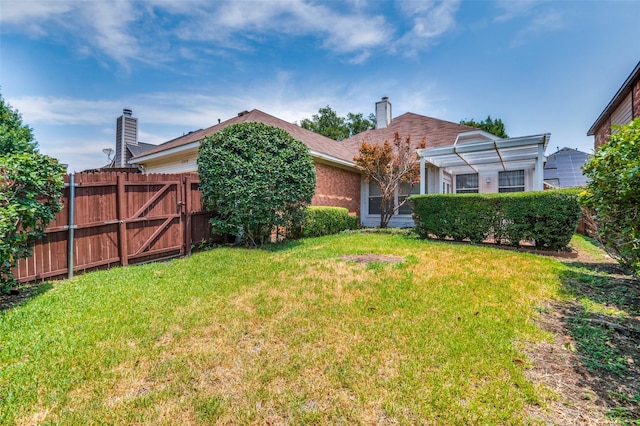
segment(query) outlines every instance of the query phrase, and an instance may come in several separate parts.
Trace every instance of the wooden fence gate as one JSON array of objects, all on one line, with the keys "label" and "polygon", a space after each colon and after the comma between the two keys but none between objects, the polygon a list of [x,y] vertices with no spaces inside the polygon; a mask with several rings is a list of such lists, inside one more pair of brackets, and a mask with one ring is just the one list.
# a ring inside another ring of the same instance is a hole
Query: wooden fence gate
[{"label": "wooden fence gate", "polygon": [[85,173],[65,176],[64,208],[49,225],[46,236],[34,244],[32,257],[20,261],[14,272],[17,279],[21,282],[66,275],[71,276],[75,272],[114,265],[125,265],[190,254],[193,242],[222,240],[211,233],[209,222],[212,214],[205,211],[198,186],[199,182],[197,174],[145,174],[102,172],[98,173]]}]

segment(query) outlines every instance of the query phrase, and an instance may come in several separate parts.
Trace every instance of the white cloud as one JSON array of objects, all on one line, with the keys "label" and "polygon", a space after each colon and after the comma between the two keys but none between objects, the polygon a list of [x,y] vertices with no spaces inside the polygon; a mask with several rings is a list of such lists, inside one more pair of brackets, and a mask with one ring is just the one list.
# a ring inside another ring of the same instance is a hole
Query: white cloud
[{"label": "white cloud", "polygon": [[532,17],[529,23],[518,31],[511,42],[509,47],[517,47],[526,44],[531,39],[551,32],[560,30],[564,28],[564,20],[561,13],[554,11],[546,11],[543,13],[539,13]]},{"label": "white cloud", "polygon": [[503,22],[529,15],[536,6],[541,3],[540,0],[498,0],[496,3],[497,8],[502,12],[494,18],[494,22]]},{"label": "white cloud", "polygon": [[368,15],[361,12],[359,7],[355,12],[339,12],[325,4],[316,4],[300,0],[287,0],[267,2],[221,2],[202,4],[194,14],[179,26],[177,34],[185,40],[206,40],[224,43],[226,47],[237,48],[246,47],[247,42],[260,39],[268,34],[275,34],[293,36],[317,36],[325,48],[342,53],[350,53],[374,46],[380,46],[387,42],[393,31],[382,15]]},{"label": "white cloud", "polygon": [[55,125],[73,125],[96,124],[103,124],[109,121],[111,117],[115,117],[114,113],[122,109],[122,104],[115,101],[94,101],[64,97],[62,98],[54,97],[26,96],[25,97],[13,98],[8,100],[11,105],[20,111],[24,122],[29,123],[33,126],[38,124]]},{"label": "white cloud", "polygon": [[[167,62],[175,59],[186,48],[185,43],[213,44],[229,49],[254,49],[256,43],[268,42],[274,37],[313,37],[323,49],[355,57],[354,62],[359,63],[365,60],[374,47],[384,52],[393,41],[396,30],[382,14],[375,14],[376,7],[364,7],[359,3],[319,3],[303,0],[255,1],[197,1],[179,2],[159,1],[133,2],[125,0],[93,1],[55,1],[33,0],[22,1],[3,1],[2,32],[26,33],[38,37],[52,37],[71,46],[81,53],[108,57],[126,68],[131,61],[142,61],[148,63]],[[448,3],[433,8],[427,16],[433,16],[433,22],[426,22],[427,26],[437,33],[442,30],[435,28],[436,22],[446,27],[450,24],[445,13],[438,15]]]},{"label": "white cloud", "polygon": [[398,41],[397,45],[401,48],[408,47],[408,54],[413,54],[433,44],[436,39],[455,28],[456,23],[455,16],[460,4],[459,0],[441,1],[407,2],[400,3],[402,10],[407,17],[412,20],[412,28]]},{"label": "white cloud", "polygon": [[493,20],[497,23],[504,23],[517,20],[522,21],[508,47],[516,47],[524,45],[531,39],[550,32],[561,30],[564,26],[564,22],[563,15],[555,9],[553,4],[549,7],[549,3],[541,0],[499,0],[496,4],[500,12]]},{"label": "white cloud", "polygon": [[130,32],[130,28],[136,20],[138,13],[131,2],[124,0],[117,0],[113,2],[89,2],[81,10],[83,22],[89,23],[86,36],[92,44],[122,65],[126,65],[128,60],[142,57],[142,52],[134,35]]},{"label": "white cloud", "polygon": [[2,12],[0,15],[0,22],[4,25],[27,25],[35,21],[45,21],[66,13],[72,10],[74,6],[72,1],[48,1],[16,0],[2,0]]}]

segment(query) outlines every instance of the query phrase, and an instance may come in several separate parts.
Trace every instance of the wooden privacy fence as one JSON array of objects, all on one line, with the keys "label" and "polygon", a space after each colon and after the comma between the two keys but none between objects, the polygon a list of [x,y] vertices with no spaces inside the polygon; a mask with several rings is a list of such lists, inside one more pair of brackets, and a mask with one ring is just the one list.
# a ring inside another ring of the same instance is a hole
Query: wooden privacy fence
[{"label": "wooden privacy fence", "polygon": [[13,271],[18,281],[23,282],[65,275],[72,276],[74,272],[113,265],[125,265],[190,254],[193,243],[223,239],[212,234],[209,220],[212,214],[204,210],[197,174],[153,174],[145,175],[130,173],[101,172],[66,175],[62,210],[48,226],[45,237],[35,242],[31,258],[21,260]]}]

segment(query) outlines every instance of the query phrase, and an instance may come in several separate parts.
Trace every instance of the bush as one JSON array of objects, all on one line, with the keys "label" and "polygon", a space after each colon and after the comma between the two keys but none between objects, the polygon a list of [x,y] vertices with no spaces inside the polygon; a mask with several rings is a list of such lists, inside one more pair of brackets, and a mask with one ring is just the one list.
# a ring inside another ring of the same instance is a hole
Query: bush
[{"label": "bush", "polygon": [[609,141],[598,148],[594,155],[583,167],[586,176],[590,178],[587,189],[581,196],[581,202],[594,212],[594,218],[598,227],[598,238],[619,260],[622,265],[628,268],[637,275],[640,275],[640,118],[636,118],[630,124],[618,128],[618,132],[611,135]]},{"label": "bush", "polygon": [[302,225],[302,237],[314,237],[335,234],[345,230],[353,229],[357,228],[358,222],[357,216],[349,216],[348,209],[339,207],[317,206],[311,206],[306,209],[305,218]]},{"label": "bush", "polygon": [[11,271],[20,259],[31,256],[31,244],[35,238],[43,237],[45,228],[48,224],[62,208],[60,200],[64,186],[63,176],[64,168],[55,159],[39,154],[24,153],[0,156],[0,290],[5,291],[16,283]]},{"label": "bush", "polygon": [[580,210],[577,200],[577,191],[546,191],[540,192],[497,194],[465,194],[447,195],[435,194],[414,196],[410,198],[413,205],[413,214],[416,225],[416,230],[421,237],[451,238],[457,241],[468,240],[474,242],[480,242],[493,237],[497,243],[517,246],[523,240],[528,241],[533,240],[537,248],[558,249],[565,247],[569,242],[577,226]]},{"label": "bush", "polygon": [[275,227],[294,229],[299,228],[304,216],[304,209],[311,201],[315,188],[315,167],[307,147],[283,130],[266,124],[253,122],[232,125],[208,137],[202,142],[197,159],[204,205],[217,214],[210,221],[215,234],[229,234],[241,237],[247,246],[258,246],[268,241]]}]

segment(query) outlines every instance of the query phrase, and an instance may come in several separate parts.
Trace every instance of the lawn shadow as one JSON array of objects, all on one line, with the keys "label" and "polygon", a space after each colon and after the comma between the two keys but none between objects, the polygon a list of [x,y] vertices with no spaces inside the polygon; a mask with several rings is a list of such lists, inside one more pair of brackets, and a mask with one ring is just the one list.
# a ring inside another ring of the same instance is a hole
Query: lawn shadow
[{"label": "lawn shadow", "polygon": [[40,295],[45,293],[54,287],[48,282],[29,282],[21,285],[13,289],[7,294],[0,294],[0,312],[8,310],[19,306]]},{"label": "lawn shadow", "polygon": [[609,263],[592,263],[575,262],[567,264],[568,268],[561,276],[564,291],[577,298],[587,298],[594,302],[611,306],[632,315],[640,315],[640,282],[629,275],[624,274],[617,264]]},{"label": "lawn shadow", "polygon": [[289,251],[301,246],[304,245],[304,242],[299,240],[284,240],[266,244],[260,247],[260,249],[269,252],[273,252],[273,253]]},{"label": "lawn shadow", "polygon": [[640,317],[640,282],[623,272],[615,263],[567,263],[567,269],[561,276],[563,289],[572,301],[557,308],[558,318],[561,322],[565,334],[571,338],[570,349],[574,350],[578,361],[572,366],[578,377],[578,386],[595,394],[606,410],[608,417],[626,424],[640,420]]}]

